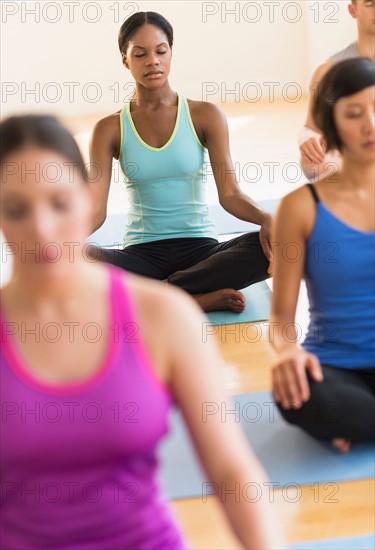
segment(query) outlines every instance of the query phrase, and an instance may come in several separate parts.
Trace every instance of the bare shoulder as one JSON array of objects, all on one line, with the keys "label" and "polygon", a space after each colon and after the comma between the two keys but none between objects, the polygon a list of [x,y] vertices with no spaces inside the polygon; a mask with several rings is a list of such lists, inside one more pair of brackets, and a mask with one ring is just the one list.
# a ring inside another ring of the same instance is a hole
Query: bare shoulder
[{"label": "bare shoulder", "polygon": [[119,112],[114,113],[103,118],[96,122],[94,126],[93,132],[98,135],[107,135],[114,134],[120,131],[120,120],[119,116],[121,111],[117,111]]},{"label": "bare shoulder", "polygon": [[148,278],[133,274],[127,274],[128,288],[133,295],[141,320],[148,324],[156,322],[159,324],[153,326],[156,328],[163,323],[167,324],[172,323],[184,323],[184,318],[189,315],[199,314],[200,310],[191,297],[180,288],[158,281],[152,280]]},{"label": "bare shoulder", "polygon": [[5,297],[7,296],[8,292],[9,282],[8,282],[0,288],[0,303],[4,305]]},{"label": "bare shoulder", "polygon": [[118,158],[121,138],[120,117],[120,111],[103,118],[95,123],[91,136],[91,148],[95,147],[101,149],[111,152],[112,156]]},{"label": "bare shoulder", "polygon": [[304,208],[306,204],[309,205],[313,202],[308,200],[310,197],[312,200],[312,195],[310,190],[309,190],[307,185],[302,185],[293,191],[284,196],[280,203],[284,210],[286,209],[295,210],[293,209],[299,210],[300,208]]},{"label": "bare shoulder", "polygon": [[311,192],[305,184],[285,196],[281,201],[278,207],[277,214],[278,221],[292,226],[299,229],[304,237],[307,238],[311,231],[315,217],[315,203]]},{"label": "bare shoulder", "polygon": [[204,119],[215,120],[222,119],[226,119],[225,115],[223,111],[219,106],[215,104],[210,102],[187,99],[187,100],[191,114]]}]

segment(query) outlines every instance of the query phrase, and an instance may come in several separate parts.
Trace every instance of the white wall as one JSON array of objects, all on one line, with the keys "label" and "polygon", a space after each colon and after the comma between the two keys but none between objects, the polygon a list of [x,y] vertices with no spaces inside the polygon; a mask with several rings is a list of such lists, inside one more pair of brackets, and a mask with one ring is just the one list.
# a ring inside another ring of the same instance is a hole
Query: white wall
[{"label": "white wall", "polygon": [[[130,2],[103,1],[99,2],[62,0],[58,2],[1,2],[2,90],[2,115],[30,111],[46,111],[65,116],[114,112],[119,109],[132,90],[130,75],[122,66],[117,44],[117,33],[123,19],[135,11],[155,10],[166,16],[174,26],[175,34],[174,59],[170,80],[173,87],[188,97],[216,101],[231,101],[268,99],[272,82],[277,97],[289,82],[295,82],[297,87],[287,88],[287,93],[298,93],[298,89],[306,91],[309,77],[316,64],[354,39],[356,34],[355,23],[347,12],[348,0],[338,0],[332,2],[323,0],[215,2],[190,1]],[[37,93],[27,94],[28,89],[34,89]]]}]

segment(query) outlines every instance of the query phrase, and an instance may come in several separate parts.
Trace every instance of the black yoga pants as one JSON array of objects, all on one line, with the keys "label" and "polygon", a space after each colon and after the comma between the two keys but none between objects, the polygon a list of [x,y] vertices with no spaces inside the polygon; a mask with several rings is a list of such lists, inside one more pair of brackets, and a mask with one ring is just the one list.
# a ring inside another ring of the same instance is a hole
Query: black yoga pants
[{"label": "black yoga pants", "polygon": [[122,250],[98,248],[93,247],[91,255],[98,259],[118,266],[128,271],[152,278],[162,280],[167,279],[169,283],[180,287],[191,294],[205,293],[225,288],[240,289],[269,277],[267,271],[269,263],[264,253],[259,240],[259,232],[245,234],[222,243],[212,238],[184,238],[162,240],[128,246]]},{"label": "black yoga pants", "polygon": [[365,369],[346,369],[327,366],[322,366],[324,379],[321,383],[312,381],[309,376],[309,382],[311,395],[310,400],[299,409],[284,409],[278,404],[279,409],[285,420],[298,426],[314,437],[330,440],[334,438],[345,438],[355,443],[373,441],[375,440],[375,368]]}]

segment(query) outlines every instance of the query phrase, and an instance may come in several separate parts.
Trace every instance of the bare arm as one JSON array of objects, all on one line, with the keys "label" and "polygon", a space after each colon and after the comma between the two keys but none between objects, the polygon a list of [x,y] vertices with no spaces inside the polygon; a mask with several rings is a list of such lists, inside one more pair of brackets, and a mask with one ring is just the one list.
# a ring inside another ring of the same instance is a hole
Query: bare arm
[{"label": "bare arm", "polygon": [[246,193],[242,192],[236,179],[233,165],[230,153],[228,129],[226,118],[222,111],[215,105],[208,103],[204,103],[202,108],[203,128],[206,146],[208,150],[216,185],[218,190],[219,202],[224,209],[239,219],[260,225],[260,239],[264,252],[269,259],[271,254],[270,241],[270,236],[272,221],[272,216],[260,208]]},{"label": "bare arm", "polygon": [[309,389],[306,374],[307,369],[316,380],[321,380],[321,369],[317,358],[311,354],[307,353],[298,345],[297,338],[298,333],[295,327],[295,316],[300,284],[304,271],[306,242],[313,226],[315,215],[315,207],[309,191],[304,187],[298,189],[282,200],[276,216],[273,240],[274,247],[273,286],[271,321],[272,333],[271,342],[279,355],[279,360],[273,371],[273,394],[276,401],[282,403],[287,408],[292,407],[299,408],[303,401],[309,400]]},{"label": "bare arm", "polygon": [[118,115],[112,115],[99,121],[94,127],[90,142],[90,167],[89,174],[90,190],[92,194],[94,206],[94,217],[93,221],[92,232],[98,229],[104,222],[106,218],[108,197],[112,173],[112,158],[118,155],[120,143],[120,124]]},{"label": "bare arm", "polygon": [[[220,377],[222,363],[213,336],[208,328],[207,318],[203,316],[194,301],[177,289],[158,284],[158,300],[143,293],[142,308],[148,326],[144,332],[152,333],[154,342],[149,348],[156,361],[160,377],[165,380],[181,410],[193,442],[209,480],[215,488],[234,531],[246,549],[271,550],[285,547],[273,506],[269,501],[265,473],[248,445],[242,432],[231,413],[227,413],[233,407],[228,403]],[[237,487],[239,499],[225,493]],[[151,283],[147,282],[147,292],[151,291]]]},{"label": "bare arm", "polygon": [[[305,256],[305,249],[308,226],[313,224],[313,206],[306,208],[306,203],[310,202],[307,189],[299,188],[281,201],[276,216],[272,240],[274,261],[274,274],[272,304],[271,320],[275,323],[274,338],[273,344],[277,352],[281,352],[290,348],[295,349],[296,344],[287,342],[282,335],[284,326],[295,321],[295,315],[301,279],[303,275]],[[295,338],[297,333],[294,329],[288,332],[289,339]]]},{"label": "bare arm", "polygon": [[332,66],[332,61],[329,60],[317,68],[312,77],[310,84],[310,88],[307,118],[305,124],[305,129],[316,133],[310,136],[305,132],[303,137],[302,135],[299,141],[301,157],[300,162],[302,169],[307,178],[314,181],[323,179],[337,170],[339,166],[339,158],[336,152],[332,152],[326,153],[324,141],[319,129],[317,128],[313,118],[313,108],[315,97],[318,91],[319,85],[324,76]]}]

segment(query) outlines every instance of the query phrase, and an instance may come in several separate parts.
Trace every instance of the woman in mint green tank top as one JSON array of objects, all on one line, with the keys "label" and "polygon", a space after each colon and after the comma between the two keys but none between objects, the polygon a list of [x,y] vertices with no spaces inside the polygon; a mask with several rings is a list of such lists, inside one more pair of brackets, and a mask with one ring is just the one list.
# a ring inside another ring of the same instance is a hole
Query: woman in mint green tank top
[{"label": "woman in mint green tank top", "polygon": [[[133,272],[177,285],[193,295],[204,310],[227,309],[240,312],[245,308],[244,295],[238,290],[269,277],[271,215],[261,210],[240,188],[235,178],[228,142],[228,130],[225,116],[216,105],[206,102],[189,100],[172,90],[168,80],[172,57],[173,29],[165,18],[155,12],[139,12],[127,19],[119,31],[119,45],[124,66],[131,71],[136,87],[132,99],[118,112],[99,121],[94,128],[90,152],[91,166],[99,167],[101,177],[91,184],[97,208],[92,230],[98,229],[105,221],[113,158],[119,159],[125,178],[129,201],[129,209],[122,250],[96,250],[101,259]],[[219,244],[205,196],[205,181],[208,170],[208,154],[217,187],[220,204],[226,211],[240,219],[260,225],[259,232],[249,233]]]}]

